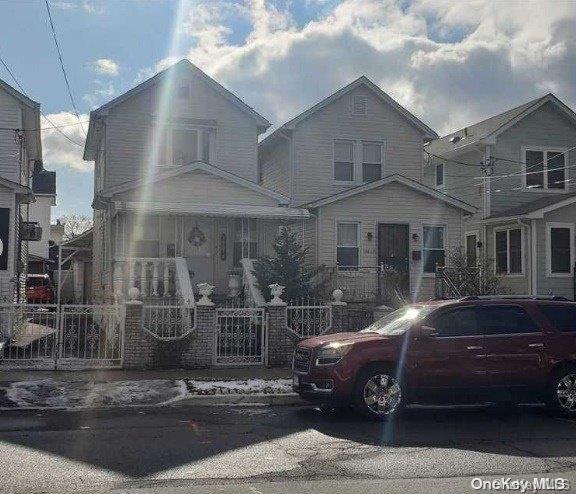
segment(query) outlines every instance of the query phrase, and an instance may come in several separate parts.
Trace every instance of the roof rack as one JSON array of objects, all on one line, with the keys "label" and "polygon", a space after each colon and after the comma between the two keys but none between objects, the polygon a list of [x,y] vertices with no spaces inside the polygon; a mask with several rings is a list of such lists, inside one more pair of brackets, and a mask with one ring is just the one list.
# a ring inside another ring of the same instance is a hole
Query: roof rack
[{"label": "roof rack", "polygon": [[532,300],[555,301],[569,301],[571,300],[563,296],[549,295],[482,295],[480,296],[466,296],[459,299],[459,301],[482,300]]}]

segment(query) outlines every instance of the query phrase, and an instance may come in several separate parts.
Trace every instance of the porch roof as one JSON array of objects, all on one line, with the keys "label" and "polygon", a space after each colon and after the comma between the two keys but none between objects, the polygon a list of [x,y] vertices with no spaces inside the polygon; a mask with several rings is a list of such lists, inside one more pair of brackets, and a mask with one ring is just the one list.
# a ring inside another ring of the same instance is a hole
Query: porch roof
[{"label": "porch roof", "polygon": [[298,208],[267,206],[240,205],[234,204],[198,204],[159,202],[134,202],[116,201],[114,204],[117,211],[131,211],[164,214],[193,214],[207,216],[234,217],[279,218],[277,219],[305,219],[311,216],[309,211],[304,208]]}]

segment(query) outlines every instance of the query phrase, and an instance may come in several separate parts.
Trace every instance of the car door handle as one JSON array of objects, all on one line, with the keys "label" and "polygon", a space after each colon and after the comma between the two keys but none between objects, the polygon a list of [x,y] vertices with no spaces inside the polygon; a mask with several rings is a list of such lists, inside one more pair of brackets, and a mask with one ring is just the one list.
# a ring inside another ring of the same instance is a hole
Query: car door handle
[{"label": "car door handle", "polygon": [[470,350],[481,350],[485,347],[479,346],[467,346],[467,349]]},{"label": "car door handle", "polygon": [[544,346],[544,344],[542,343],[534,343],[527,345],[531,348],[545,347]]}]

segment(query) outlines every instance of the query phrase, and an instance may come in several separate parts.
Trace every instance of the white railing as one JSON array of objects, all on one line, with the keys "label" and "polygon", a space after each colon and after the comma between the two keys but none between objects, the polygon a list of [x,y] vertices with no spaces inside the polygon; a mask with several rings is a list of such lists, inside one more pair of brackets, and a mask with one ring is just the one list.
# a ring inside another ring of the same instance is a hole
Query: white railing
[{"label": "white railing", "polygon": [[196,311],[191,307],[180,305],[149,305],[145,304],[143,310],[143,326],[144,330],[157,339],[167,341],[182,339],[193,331],[196,325]]},{"label": "white railing", "polygon": [[256,278],[253,273],[254,269],[254,260],[245,258],[242,258],[241,263],[243,272],[242,279],[244,290],[245,301],[247,306],[252,307],[262,307],[266,305],[266,302],[262,293],[258,287]]},{"label": "white railing", "polygon": [[187,307],[195,307],[194,295],[185,258],[178,257],[176,258],[127,258],[122,261],[117,261],[115,265],[114,276],[115,292],[125,295],[131,287],[137,287],[140,291],[141,298],[146,301],[167,301]]},{"label": "white railing", "polygon": [[332,309],[331,305],[301,305],[297,306],[287,306],[287,328],[299,337],[303,339],[323,334],[329,331],[332,327]]}]

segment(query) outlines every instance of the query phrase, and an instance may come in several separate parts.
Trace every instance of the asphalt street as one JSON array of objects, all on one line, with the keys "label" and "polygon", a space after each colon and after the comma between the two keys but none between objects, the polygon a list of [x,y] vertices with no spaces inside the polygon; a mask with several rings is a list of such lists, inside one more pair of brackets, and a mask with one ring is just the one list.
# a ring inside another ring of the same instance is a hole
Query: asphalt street
[{"label": "asphalt street", "polygon": [[550,416],[540,408],[528,407],[505,411],[485,408],[443,408],[410,410],[403,418],[393,423],[368,422],[350,413],[323,414],[312,407],[214,406],[66,411],[26,411],[10,410],[0,412],[0,493],[128,492],[135,494],[169,493],[267,493],[414,492],[474,492],[470,483],[473,476],[484,479],[508,477],[531,480],[542,477],[570,479],[576,491],[576,421]]}]

